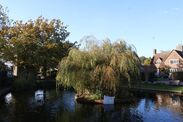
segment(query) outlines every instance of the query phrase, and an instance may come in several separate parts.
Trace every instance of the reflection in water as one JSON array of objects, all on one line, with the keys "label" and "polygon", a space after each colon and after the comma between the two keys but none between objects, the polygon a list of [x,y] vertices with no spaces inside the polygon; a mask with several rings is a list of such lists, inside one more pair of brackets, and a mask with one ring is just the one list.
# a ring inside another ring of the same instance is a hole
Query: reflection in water
[{"label": "reflection in water", "polygon": [[44,94],[43,90],[39,90],[35,91],[35,101],[37,105],[43,105],[44,103]]},{"label": "reflection in water", "polygon": [[14,102],[14,97],[13,99],[12,93],[7,93],[9,94],[5,95],[4,99],[5,99],[6,104],[10,104]]},{"label": "reflection in water", "polygon": [[175,96],[173,97],[172,98],[172,105],[175,106],[179,106],[181,109],[180,98],[179,96]]},{"label": "reflection in water", "polygon": [[76,103],[74,98],[75,94],[74,92],[66,91],[60,91],[56,92],[55,90],[36,90],[38,91],[26,93],[8,94],[5,97],[4,103],[0,103],[0,121],[5,122],[48,122],[46,121],[53,122],[70,122],[74,121],[79,122],[98,122],[96,121],[105,122],[114,122],[112,121],[119,122],[123,121],[126,122],[150,122],[167,121],[176,122],[183,121],[183,113],[182,109],[183,105],[183,97],[178,95],[171,94],[153,93],[136,93],[132,92],[135,99],[136,97],[136,102],[127,104],[107,105],[84,105]]},{"label": "reflection in water", "polygon": [[160,104],[162,104],[162,96],[159,94],[156,95],[157,99],[157,102]]},{"label": "reflection in water", "polygon": [[142,113],[141,113],[137,110],[133,108],[134,109],[126,108],[122,108],[121,111],[121,119],[122,121],[133,122],[143,122],[143,117]]},{"label": "reflection in water", "polygon": [[104,112],[109,112],[114,110],[114,104],[107,104],[102,106],[104,106]]},{"label": "reflection in water", "polygon": [[167,94],[156,94],[156,97],[157,99],[155,103],[155,106],[158,108],[165,106],[172,110],[172,111],[176,112],[180,113],[178,112],[183,112],[182,109],[183,105],[181,105],[181,96],[177,95]]}]

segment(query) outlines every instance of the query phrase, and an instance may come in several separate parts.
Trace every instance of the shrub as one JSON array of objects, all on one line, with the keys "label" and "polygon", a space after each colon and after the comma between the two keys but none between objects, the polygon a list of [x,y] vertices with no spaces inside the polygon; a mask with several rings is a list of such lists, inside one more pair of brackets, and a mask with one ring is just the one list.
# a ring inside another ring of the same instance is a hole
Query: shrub
[{"label": "shrub", "polygon": [[183,81],[183,72],[173,72],[171,76],[172,79],[175,80],[179,80]]},{"label": "shrub", "polygon": [[6,67],[3,62],[0,61],[0,87],[4,87],[6,85],[7,79],[7,74]]},{"label": "shrub", "polygon": [[31,89],[35,87],[36,85],[36,81],[35,74],[34,73],[30,73],[26,74],[27,73],[23,73],[16,79],[15,80],[13,84],[14,89],[17,91],[26,90],[27,89]]}]

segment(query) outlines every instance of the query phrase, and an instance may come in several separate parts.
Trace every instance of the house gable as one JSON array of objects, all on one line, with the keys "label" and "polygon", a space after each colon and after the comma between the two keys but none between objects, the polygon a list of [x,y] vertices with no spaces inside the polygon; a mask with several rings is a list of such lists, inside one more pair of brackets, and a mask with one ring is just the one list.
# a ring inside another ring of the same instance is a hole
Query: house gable
[{"label": "house gable", "polygon": [[179,52],[181,51],[173,50],[172,50],[165,60],[164,63],[167,67],[172,68],[182,68],[183,66],[183,58],[181,53]]},{"label": "house gable", "polygon": [[151,65],[155,67],[157,68],[155,69],[158,69],[164,67],[164,62],[166,58],[169,54],[171,52],[163,52],[159,53],[156,53],[153,57],[151,61]]},{"label": "house gable", "polygon": [[160,68],[161,62],[162,64],[162,60],[163,59],[159,58],[155,61],[155,66],[158,68]]}]

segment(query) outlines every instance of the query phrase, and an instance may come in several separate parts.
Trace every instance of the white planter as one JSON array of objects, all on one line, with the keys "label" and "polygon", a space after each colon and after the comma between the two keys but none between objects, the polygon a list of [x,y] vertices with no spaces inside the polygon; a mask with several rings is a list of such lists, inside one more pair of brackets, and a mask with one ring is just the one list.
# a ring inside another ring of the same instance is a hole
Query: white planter
[{"label": "white planter", "polygon": [[104,95],[103,104],[114,104],[114,101],[115,97],[113,96],[108,96]]}]

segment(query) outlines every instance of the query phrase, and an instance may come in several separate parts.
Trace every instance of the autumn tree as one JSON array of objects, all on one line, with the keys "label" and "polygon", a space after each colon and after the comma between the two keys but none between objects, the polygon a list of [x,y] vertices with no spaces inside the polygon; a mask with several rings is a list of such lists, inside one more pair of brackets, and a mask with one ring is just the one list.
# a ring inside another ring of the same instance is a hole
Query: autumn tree
[{"label": "autumn tree", "polygon": [[147,57],[144,61],[144,65],[150,65],[151,61],[151,60],[150,56],[148,59]]},{"label": "autumn tree", "polygon": [[[0,3],[0,30],[2,30],[2,29],[7,27],[9,24],[9,19],[7,13],[7,9],[5,9]],[[3,44],[5,43],[0,43],[0,58],[2,61],[2,52]],[[0,42],[2,42],[2,39],[0,39]]]},{"label": "autumn tree", "polygon": [[6,8],[4,8],[1,4],[0,6],[0,28],[2,28],[10,24],[9,22],[10,22],[9,18],[7,14],[8,13]]},{"label": "autumn tree", "polygon": [[147,57],[149,58],[142,56],[140,58],[141,64],[146,65],[150,65],[151,61],[151,57]]},{"label": "autumn tree", "polygon": [[43,75],[46,76],[46,71],[49,69],[53,69],[57,67],[58,63],[63,57],[67,55],[69,48],[75,46],[77,42],[73,43],[65,40],[69,36],[69,32],[67,30],[67,26],[66,26],[59,20],[54,19],[50,20],[50,21],[42,17],[38,17],[35,21],[31,20],[30,20],[26,22],[18,21],[14,22],[11,26],[4,28],[0,31],[0,41],[2,56],[4,60],[8,61],[12,61],[12,63],[18,67],[18,73],[24,72],[27,71],[27,72],[32,71],[36,72],[42,68]]}]

